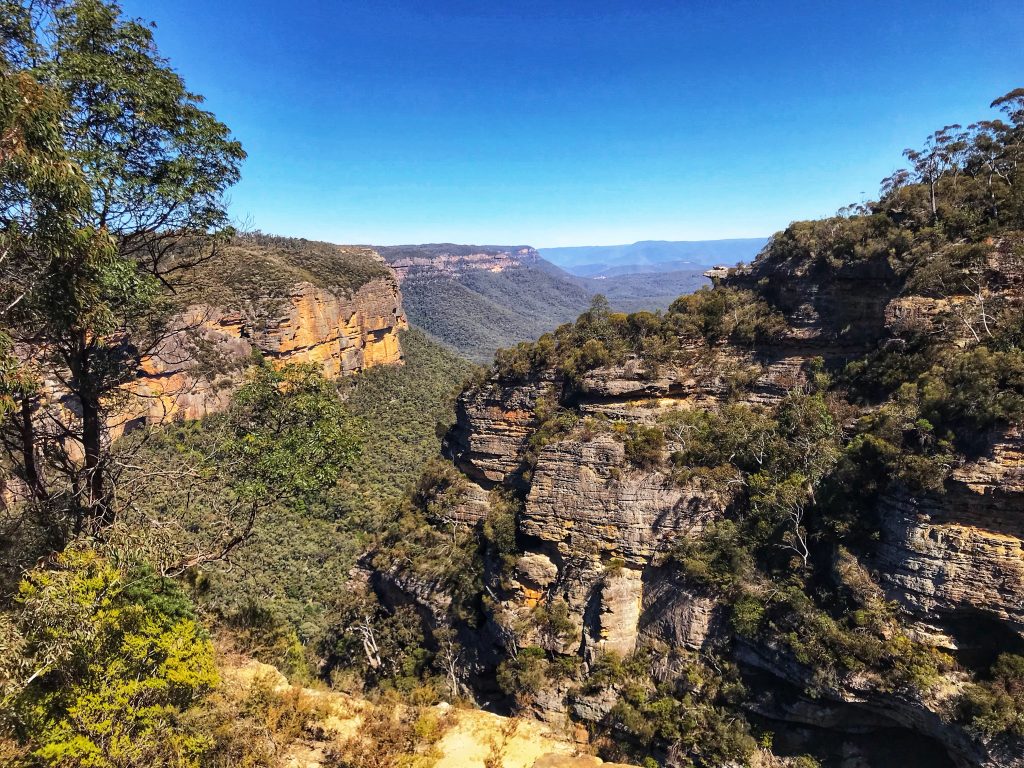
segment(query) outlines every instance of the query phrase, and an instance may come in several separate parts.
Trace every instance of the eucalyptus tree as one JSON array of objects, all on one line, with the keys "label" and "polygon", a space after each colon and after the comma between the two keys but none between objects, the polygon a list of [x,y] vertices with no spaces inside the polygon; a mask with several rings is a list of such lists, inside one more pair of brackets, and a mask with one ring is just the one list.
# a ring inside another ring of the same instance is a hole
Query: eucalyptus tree
[{"label": "eucalyptus tree", "polygon": [[[47,149],[67,163],[85,191],[60,209],[61,227],[52,229],[44,221],[31,224],[37,241],[39,273],[2,321],[16,348],[32,351],[26,367],[36,382],[23,381],[11,395],[21,402],[16,419],[5,425],[3,436],[11,464],[34,498],[69,513],[73,531],[100,528],[113,519],[109,426],[124,405],[124,385],[135,379],[147,355],[169,334],[169,296],[197,263],[217,256],[218,245],[230,231],[224,193],[238,178],[244,152],[227,127],[202,106],[202,97],[190,91],[155,46],[151,27],[140,20],[125,18],[117,3],[104,0],[22,0],[0,4],[5,31],[5,78],[29,78],[50,93],[58,111],[59,142]],[[24,207],[29,199],[13,189],[8,212]]]}]

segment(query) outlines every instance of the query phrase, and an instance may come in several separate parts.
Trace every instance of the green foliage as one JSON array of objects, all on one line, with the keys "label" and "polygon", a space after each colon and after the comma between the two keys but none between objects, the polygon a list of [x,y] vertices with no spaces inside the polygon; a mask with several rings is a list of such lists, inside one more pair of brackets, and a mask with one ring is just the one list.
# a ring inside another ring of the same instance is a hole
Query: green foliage
[{"label": "green foliage", "polygon": [[[21,150],[3,161],[5,210],[20,212],[5,235],[17,249],[34,240],[30,274],[19,274],[21,296],[2,317],[9,337],[36,345],[33,367],[52,384],[51,400],[68,399],[69,409],[47,411],[46,419],[61,418],[61,438],[41,446],[37,421],[43,418],[38,392],[20,391],[24,416],[32,428],[4,434],[36,500],[49,505],[55,526],[69,526],[73,532],[107,526],[116,516],[108,425],[117,421],[125,399],[114,395],[137,375],[144,358],[165,336],[169,306],[165,288],[208,252],[211,244],[228,226],[223,194],[238,178],[244,151],[212,114],[200,108],[201,96],[191,93],[155,47],[150,27],[139,21],[123,19],[118,5],[100,0],[71,0],[45,4],[10,2],[4,9],[19,32],[4,41],[2,115]],[[15,90],[28,98],[12,115],[10,96]],[[188,256],[171,258],[172,245],[189,243]],[[22,163],[45,148],[34,171]],[[54,174],[54,163],[64,163],[67,171]],[[46,461],[45,475],[33,455]],[[45,220],[37,218],[45,202]],[[31,231],[45,225],[46,233]]]},{"label": "green foliage", "polygon": [[1024,656],[1007,653],[1000,655],[990,671],[988,679],[968,686],[962,695],[957,705],[958,718],[968,723],[972,728],[988,737],[1006,733],[1019,737],[1024,736]]},{"label": "green foliage", "polygon": [[264,365],[253,369],[247,382],[234,395],[226,419],[226,438],[220,448],[224,455],[222,462],[231,466],[232,473],[237,479],[233,484],[235,492],[243,500],[279,500],[302,501],[333,485],[342,470],[353,462],[357,449],[355,441],[345,426],[345,411],[335,389],[316,365],[290,365],[279,369]]},{"label": "green foliage", "polygon": [[381,604],[372,591],[356,589],[338,594],[332,601],[332,628],[323,642],[334,673],[341,681],[344,676],[357,678],[357,684],[394,690],[409,694],[421,685],[433,656],[426,646],[426,636],[423,621],[413,608],[407,605],[390,609]]},{"label": "green foliage", "polygon": [[465,500],[467,481],[455,468],[451,463],[435,457],[426,463],[411,495],[411,505],[423,512],[428,519],[444,524],[456,518],[458,506]]},{"label": "green foliage", "polygon": [[521,552],[516,540],[517,520],[523,506],[522,501],[508,491],[496,489],[490,493],[488,514],[484,521],[482,532],[484,538],[498,556],[504,573],[509,575],[514,567],[517,557]]},{"label": "green foliage", "polygon": [[397,518],[384,533],[373,560],[374,566],[382,570],[399,569],[408,577],[431,585],[451,598],[450,610],[456,618],[475,623],[478,617],[479,599],[482,589],[483,564],[480,538],[475,529],[454,519],[436,520],[439,525],[432,524],[424,509],[411,502],[401,504]]},{"label": "green foliage", "polygon": [[627,431],[624,445],[626,458],[635,466],[642,469],[652,469],[661,463],[665,442],[665,436],[661,429],[651,426],[631,424]]},{"label": "green foliage", "polygon": [[163,766],[197,766],[210,741],[204,734],[180,727],[182,717],[218,683],[211,647],[176,584],[144,572],[138,575],[119,569],[90,549],[74,548],[57,556],[54,569],[39,567],[28,574],[21,586],[13,613],[4,617],[2,668],[5,719],[17,737],[32,747],[34,756],[45,765],[72,765],[102,768],[132,764]]},{"label": "green foliage", "polygon": [[677,566],[690,582],[709,587],[726,594],[733,593],[752,578],[754,562],[749,543],[743,531],[734,521],[726,519],[710,523],[697,537],[680,537],[670,553],[669,561]]},{"label": "green foliage", "polygon": [[836,270],[848,265],[869,263],[877,260],[897,262],[909,255],[914,243],[912,236],[889,217],[880,213],[871,215],[839,216],[813,221],[795,222],[773,237],[766,251],[766,257],[775,264],[806,273],[814,268]]},{"label": "green foliage", "polygon": [[650,678],[651,660],[638,653],[633,659],[618,663],[617,682],[620,697],[601,725],[614,737],[629,739],[624,745],[626,753],[638,757],[657,748],[668,752],[675,763],[688,766],[712,767],[728,763],[746,764],[756,750],[756,743],[745,720],[730,711],[741,701],[745,693],[735,667],[717,659],[715,669],[695,659],[674,660],[683,668],[676,683],[655,685]]},{"label": "green foliage", "polygon": [[703,469],[713,469],[727,465],[732,465],[744,472],[756,472],[771,464],[784,449],[778,423],[768,409],[730,402],[719,411],[696,409],[678,409],[670,411],[660,418],[667,436],[677,448],[670,459],[684,480]]},{"label": "green foliage", "polygon": [[379,530],[402,497],[417,480],[426,462],[439,454],[441,439],[455,419],[454,401],[463,381],[473,367],[428,338],[421,330],[407,330],[399,334],[405,364],[398,366],[377,366],[342,381],[341,386],[346,408],[353,418],[352,425],[360,439],[362,450],[351,473],[342,478],[343,498],[339,501],[348,506],[343,513],[370,529]]},{"label": "green foliage", "polygon": [[294,680],[306,677],[333,624],[332,596],[346,580],[359,555],[393,522],[404,494],[409,493],[428,460],[439,452],[441,431],[454,419],[454,395],[468,366],[415,330],[401,335],[405,365],[376,367],[338,383],[341,401],[333,383],[307,369],[257,369],[227,413],[149,433],[137,461],[141,467],[185,468],[186,472],[145,473],[142,514],[164,522],[160,539],[146,546],[150,557],[167,569],[196,552],[217,552],[225,543],[246,532],[249,512],[257,513],[243,547],[228,553],[228,562],[187,573],[195,597],[232,631],[242,649],[285,670]]},{"label": "green foliage", "polygon": [[823,690],[835,690],[845,675],[870,675],[880,690],[890,691],[908,688],[926,692],[939,680],[941,673],[951,667],[951,660],[936,649],[911,640],[903,630],[892,606],[880,600],[867,601],[855,610],[845,610],[834,616],[818,607],[810,596],[798,586],[791,586],[777,592],[767,603],[761,632],[780,639],[798,661],[806,666],[813,674],[812,694]]},{"label": "green foliage", "polygon": [[236,236],[221,247],[216,258],[197,265],[189,282],[179,293],[178,301],[181,306],[203,302],[221,308],[251,311],[260,307],[262,314],[271,314],[299,283],[308,283],[343,296],[350,295],[371,280],[393,281],[392,273],[374,257],[369,249],[342,246],[299,238],[280,237],[254,232]]},{"label": "green foliage", "polygon": [[497,668],[496,679],[499,688],[507,695],[513,697],[518,708],[522,709],[530,705],[538,693],[548,685],[550,666],[545,649],[534,646],[520,648],[517,654],[502,661]]},{"label": "green foliage", "polygon": [[613,313],[604,297],[596,296],[589,310],[572,323],[561,326],[552,333],[543,335],[534,343],[521,343],[511,349],[498,351],[494,369],[501,380],[522,379],[542,368],[554,368],[571,383],[577,383],[590,370],[622,362],[629,356],[639,356],[650,365],[694,356],[694,344],[716,345],[726,342],[747,346],[756,343],[769,343],[779,340],[787,328],[782,316],[750,291],[718,287],[713,289],[704,288],[694,294],[678,298],[664,314],[643,311],[631,314]]},{"label": "green foliage", "polygon": [[536,628],[543,647],[550,651],[560,651],[563,645],[571,641],[576,634],[577,629],[576,624],[572,621],[568,604],[562,598],[556,598],[539,603],[532,612],[531,618]]},{"label": "green foliage", "polygon": [[0,266],[0,319],[23,300],[48,271],[56,249],[74,238],[76,226],[73,214],[85,204],[88,192],[81,169],[70,161],[61,136],[61,118],[65,105],[58,91],[41,83],[37,77],[26,71],[18,71],[18,39],[31,37],[26,9],[19,5],[7,13],[22,31],[22,35],[11,35],[0,50],[0,133],[4,138],[4,152],[0,160],[0,249],[7,255]]},{"label": "green foliage", "polygon": [[727,288],[703,288],[695,293],[680,297],[669,308],[666,319],[667,325],[686,339],[703,339],[712,344],[728,341],[740,346],[777,342],[786,331],[788,326],[779,312],[771,308],[759,297],[750,291]]}]

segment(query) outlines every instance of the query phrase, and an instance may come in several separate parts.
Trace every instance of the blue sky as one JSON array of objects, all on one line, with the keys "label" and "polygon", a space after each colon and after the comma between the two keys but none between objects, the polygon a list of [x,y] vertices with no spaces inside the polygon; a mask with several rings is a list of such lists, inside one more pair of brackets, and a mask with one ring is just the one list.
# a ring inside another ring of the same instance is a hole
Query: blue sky
[{"label": "blue sky", "polygon": [[900,164],[902,150],[943,125],[986,118],[990,100],[1024,83],[1024,4],[1020,0],[840,2],[698,0],[613,2],[382,0],[378,2],[273,2],[258,0],[123,0],[124,11],[156,22],[156,43],[192,87],[230,127],[249,152],[241,182],[232,192],[232,214],[267,232],[350,243],[392,244],[418,242],[528,243],[539,247],[626,243],[641,239],[704,239],[767,235],[796,219],[822,216],[875,194],[880,180]]}]

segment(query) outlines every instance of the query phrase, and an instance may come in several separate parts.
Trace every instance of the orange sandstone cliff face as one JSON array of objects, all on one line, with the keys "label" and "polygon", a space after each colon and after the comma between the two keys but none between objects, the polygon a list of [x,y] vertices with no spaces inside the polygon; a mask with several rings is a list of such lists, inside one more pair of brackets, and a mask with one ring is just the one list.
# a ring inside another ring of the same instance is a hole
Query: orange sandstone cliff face
[{"label": "orange sandstone cliff face", "polygon": [[401,364],[402,356],[398,332],[408,327],[396,278],[389,269],[386,274],[370,279],[351,292],[306,281],[297,282],[274,296],[228,308],[202,303],[190,305],[175,318],[172,333],[143,362],[144,374],[135,385],[138,403],[129,424],[158,423],[171,419],[196,419],[225,408],[232,390],[242,381],[246,369],[258,354],[278,366],[297,363],[318,365],[328,379],[354,374],[377,365]]}]

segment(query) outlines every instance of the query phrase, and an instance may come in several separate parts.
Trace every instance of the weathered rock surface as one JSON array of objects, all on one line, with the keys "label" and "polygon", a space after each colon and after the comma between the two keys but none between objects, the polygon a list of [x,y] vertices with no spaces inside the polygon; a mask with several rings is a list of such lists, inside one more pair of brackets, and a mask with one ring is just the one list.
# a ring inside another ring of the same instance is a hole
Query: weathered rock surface
[{"label": "weathered rock surface", "polygon": [[538,458],[520,527],[523,533],[554,544],[561,556],[566,559],[585,553],[611,558],[618,557],[635,566],[644,566],[654,553],[668,544],[677,536],[697,533],[708,520],[721,513],[723,506],[718,498],[693,488],[681,488],[659,471],[638,471],[626,464],[623,443],[607,435],[599,435],[590,441],[570,440],[551,444],[543,448]]},{"label": "weathered rock surface", "polygon": [[402,362],[398,332],[408,326],[401,306],[401,295],[393,278],[374,278],[347,296],[306,282],[295,284],[278,301],[261,303],[246,310],[197,305],[185,309],[175,321],[177,332],[172,334],[143,361],[143,375],[136,384],[142,418],[154,423],[173,418],[195,419],[224,408],[232,388],[240,382],[242,371],[257,352],[277,364],[302,363],[318,365],[329,379],[352,374],[374,366]]},{"label": "weathered rock surface", "polygon": [[528,441],[537,423],[534,410],[540,397],[553,397],[558,387],[552,379],[534,381],[511,387],[504,387],[492,382],[466,393],[457,403],[457,423],[447,437],[445,449],[455,460],[457,465],[473,480],[491,485],[514,479],[521,473],[524,454],[528,446]]},{"label": "weathered rock surface", "polygon": [[643,585],[641,573],[635,569],[620,568],[604,577],[600,593],[599,638],[597,649],[602,652],[613,652],[624,658],[630,655],[636,649],[638,632],[643,603]]},{"label": "weathered rock surface", "polygon": [[696,592],[667,570],[651,568],[644,575],[645,590],[643,594],[642,611],[637,624],[639,635],[648,640],[666,642],[673,646],[696,651],[705,650],[724,629],[722,608],[714,598]]},{"label": "weathered rock surface", "polygon": [[886,259],[870,259],[849,262],[836,266],[819,261],[787,261],[760,259],[747,268],[730,270],[727,276],[717,278],[723,283],[732,287],[755,290],[784,313],[793,330],[793,337],[809,344],[826,345],[873,344],[885,331],[887,306],[900,290],[901,283]]},{"label": "weathered rock surface", "polygon": [[404,281],[409,275],[420,273],[455,276],[470,270],[482,270],[492,272],[500,272],[512,267],[533,265],[540,261],[540,255],[535,249],[525,246],[513,247],[507,249],[447,244],[433,246],[385,247],[379,249],[398,276],[399,281]]},{"label": "weathered rock surface", "polygon": [[1024,438],[1018,429],[997,437],[988,456],[955,469],[945,494],[939,497],[916,497],[906,493],[887,495],[881,502],[882,535],[877,567],[889,592],[921,620],[942,625],[986,617],[1024,639]]}]

